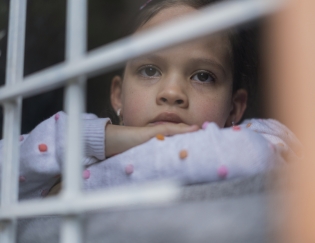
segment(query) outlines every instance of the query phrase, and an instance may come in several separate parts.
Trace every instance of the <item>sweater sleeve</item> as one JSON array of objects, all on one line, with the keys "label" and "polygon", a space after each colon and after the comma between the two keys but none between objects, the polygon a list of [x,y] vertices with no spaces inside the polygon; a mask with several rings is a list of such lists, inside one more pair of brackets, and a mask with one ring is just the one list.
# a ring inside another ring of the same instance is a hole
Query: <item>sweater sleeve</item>
[{"label": "sweater sleeve", "polygon": [[243,128],[249,129],[263,136],[270,144],[273,149],[278,151],[281,156],[287,161],[293,160],[297,160],[303,157],[303,146],[293,132],[292,132],[284,125],[277,121],[273,119],[253,119],[249,120],[246,120],[239,126]]},{"label": "sweater sleeve", "polygon": [[[180,134],[162,139],[154,138],[143,144],[110,158],[105,161],[93,165],[88,168],[90,175],[89,179],[85,181],[85,189],[90,189],[142,182],[160,179],[177,179],[186,184],[209,182],[233,178],[250,176],[265,172],[286,163],[279,149],[275,149],[272,143],[260,133],[253,130],[245,123],[239,126],[221,129],[214,123],[210,123],[202,129],[192,133]],[[252,124],[256,123],[253,119]]]},{"label": "sweater sleeve", "polygon": [[[41,123],[28,134],[20,136],[20,152],[19,189],[19,199],[26,199],[44,196],[48,193],[50,188],[59,180],[62,168],[62,161],[64,161],[65,141],[66,132],[67,116],[64,112],[59,112]],[[85,167],[99,161],[105,159],[105,148],[104,144],[105,132],[105,125],[111,121],[107,118],[101,119],[91,114],[84,114],[82,118],[83,122],[83,130],[85,155],[82,162]],[[0,162],[2,165],[2,147],[1,145],[0,156]]]}]

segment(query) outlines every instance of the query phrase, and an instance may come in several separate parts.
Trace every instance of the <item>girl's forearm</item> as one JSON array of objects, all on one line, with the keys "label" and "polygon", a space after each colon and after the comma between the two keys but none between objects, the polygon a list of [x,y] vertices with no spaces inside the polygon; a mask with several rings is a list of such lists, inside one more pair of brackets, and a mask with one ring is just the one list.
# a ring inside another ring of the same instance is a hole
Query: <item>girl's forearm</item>
[{"label": "girl's forearm", "polygon": [[107,124],[105,130],[105,153],[106,157],[110,157],[116,154],[121,153],[131,148],[146,142],[158,134],[165,136],[171,136],[177,134],[198,131],[199,127],[195,125],[191,126],[184,124],[176,124],[168,123],[166,124],[152,126],[142,127],[122,126]]}]

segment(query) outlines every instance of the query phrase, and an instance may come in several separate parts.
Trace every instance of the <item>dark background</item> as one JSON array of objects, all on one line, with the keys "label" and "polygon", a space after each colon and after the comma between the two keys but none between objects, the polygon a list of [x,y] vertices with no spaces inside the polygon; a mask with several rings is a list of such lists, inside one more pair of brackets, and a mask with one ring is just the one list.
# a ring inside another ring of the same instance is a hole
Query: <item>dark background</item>
[{"label": "dark background", "polygon": [[[65,55],[65,34],[66,0],[27,0],[27,13],[25,47],[24,76],[28,75],[48,67],[64,61]],[[145,0],[88,0],[88,37],[87,35],[88,51],[125,36],[128,31],[130,19],[134,17]],[[59,111],[63,109],[63,88],[55,90],[23,100],[22,125],[22,133],[28,133],[39,123]],[[112,109],[109,103],[109,94],[110,80],[119,70],[90,79],[87,84],[87,111],[102,117],[111,117],[115,120]],[[5,80],[5,68],[9,4],[9,0],[0,0],[0,85],[3,85]],[[261,116],[261,114],[257,100],[252,100],[253,105],[247,113],[246,117],[257,116]],[[0,109],[0,124],[2,128],[3,113],[2,109]],[[0,129],[0,135],[2,138],[2,129]]]}]

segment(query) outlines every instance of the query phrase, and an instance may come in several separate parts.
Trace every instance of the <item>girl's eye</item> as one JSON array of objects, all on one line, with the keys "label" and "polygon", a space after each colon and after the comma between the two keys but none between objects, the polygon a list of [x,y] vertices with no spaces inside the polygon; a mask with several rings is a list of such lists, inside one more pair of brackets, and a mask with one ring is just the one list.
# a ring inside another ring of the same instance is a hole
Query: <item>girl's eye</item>
[{"label": "girl's eye", "polygon": [[139,72],[142,76],[147,77],[159,77],[161,75],[159,71],[155,68],[150,66],[149,67],[145,67],[140,70]]},{"label": "girl's eye", "polygon": [[207,72],[199,72],[192,76],[192,79],[200,82],[214,82],[215,80],[215,79],[212,74],[211,74]]}]

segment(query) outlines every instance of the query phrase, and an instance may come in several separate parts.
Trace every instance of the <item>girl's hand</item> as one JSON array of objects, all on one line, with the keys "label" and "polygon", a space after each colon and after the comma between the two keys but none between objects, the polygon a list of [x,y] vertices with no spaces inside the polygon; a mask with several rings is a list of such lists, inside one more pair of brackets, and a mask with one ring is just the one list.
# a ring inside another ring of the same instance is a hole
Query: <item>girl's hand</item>
[{"label": "girl's hand", "polygon": [[191,126],[181,123],[180,124],[166,123],[167,124],[154,125],[156,126],[141,127],[123,126],[108,124],[105,129],[106,129],[105,136],[105,145],[106,157],[109,157],[119,153],[121,153],[131,148],[141,144],[149,140],[159,134],[166,136],[171,136],[177,134],[192,132],[196,131],[200,128],[196,125]]}]

